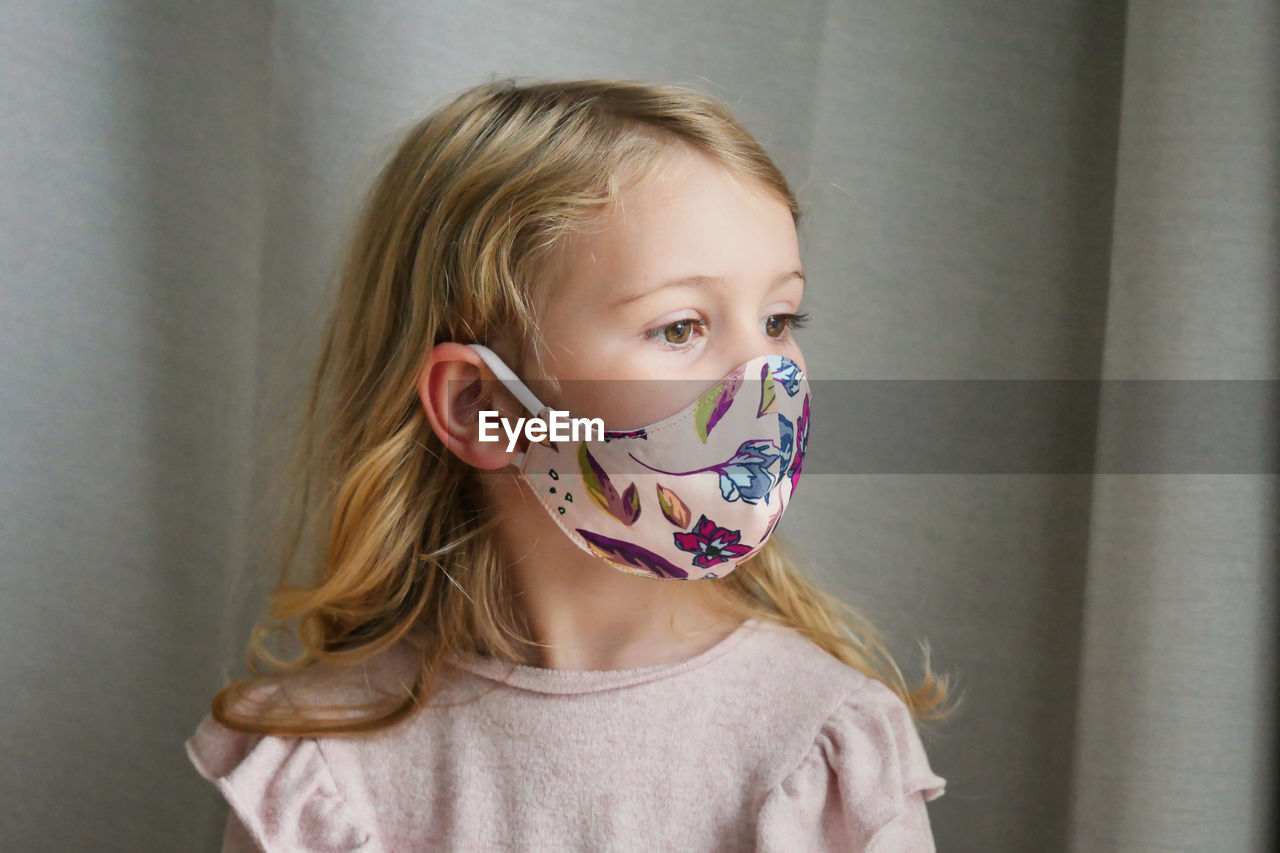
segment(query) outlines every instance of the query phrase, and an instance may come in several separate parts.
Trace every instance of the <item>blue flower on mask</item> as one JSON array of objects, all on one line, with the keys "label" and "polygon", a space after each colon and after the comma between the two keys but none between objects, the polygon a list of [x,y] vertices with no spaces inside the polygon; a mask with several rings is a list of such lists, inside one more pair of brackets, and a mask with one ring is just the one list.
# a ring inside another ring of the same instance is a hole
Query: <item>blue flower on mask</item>
[{"label": "blue flower on mask", "polygon": [[799,389],[800,375],[799,365],[794,361],[777,356],[769,358],[769,364],[774,380],[782,385],[789,396],[794,396]]},{"label": "blue flower on mask", "polygon": [[778,451],[769,441],[753,440],[742,443],[733,457],[713,468],[720,476],[720,490],[723,498],[730,502],[741,500],[750,504],[758,503],[762,498],[767,505],[770,491],[778,479],[771,468],[780,462],[781,457]]},{"label": "blue flower on mask", "polygon": [[630,453],[631,458],[646,468],[655,472],[677,476],[685,476],[706,472],[716,472],[719,476],[719,486],[722,497],[729,502],[741,500],[749,504],[756,504],[762,500],[768,505],[770,491],[782,476],[782,469],[773,470],[781,462],[781,455],[772,441],[764,439],[752,439],[742,443],[732,457],[723,462],[704,468],[681,472],[667,471],[650,466]]},{"label": "blue flower on mask", "polygon": [[778,414],[780,433],[779,447],[780,453],[779,479],[789,471],[796,448],[795,433],[795,425],[783,415]]}]

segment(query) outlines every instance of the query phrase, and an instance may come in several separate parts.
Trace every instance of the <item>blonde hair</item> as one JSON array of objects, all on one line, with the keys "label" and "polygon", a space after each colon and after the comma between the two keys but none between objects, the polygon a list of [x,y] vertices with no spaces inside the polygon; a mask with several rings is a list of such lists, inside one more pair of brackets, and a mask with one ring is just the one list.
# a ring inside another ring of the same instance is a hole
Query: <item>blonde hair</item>
[{"label": "blonde hair", "polygon": [[[282,572],[265,619],[256,627],[246,655],[251,678],[230,683],[213,698],[212,715],[223,725],[243,731],[292,736],[350,736],[390,727],[423,708],[449,655],[466,651],[536,665],[529,628],[513,601],[490,513],[473,470],[444,448],[425,418],[416,383],[433,344],[484,341],[502,332],[520,341],[537,340],[534,289],[540,271],[566,240],[615,200],[627,179],[657,169],[673,144],[686,144],[775,193],[799,220],[800,209],[783,175],[748,132],[715,100],[682,88],[608,79],[530,85],[503,80],[470,89],[411,128],[376,179],[356,219],[290,468],[285,473],[294,490],[280,534]],[[931,672],[926,643],[923,681],[910,688],[869,619],[803,578],[775,538],[764,549],[707,591],[730,612],[794,628],[838,659],[891,687],[918,720],[945,718],[948,681]],[[298,712],[270,717],[238,713],[258,683],[328,664],[341,669],[367,662],[408,636],[423,650],[415,678],[391,707],[369,708],[365,717],[326,720]],[[268,651],[263,639],[295,621],[302,651],[296,659],[282,660]]]}]

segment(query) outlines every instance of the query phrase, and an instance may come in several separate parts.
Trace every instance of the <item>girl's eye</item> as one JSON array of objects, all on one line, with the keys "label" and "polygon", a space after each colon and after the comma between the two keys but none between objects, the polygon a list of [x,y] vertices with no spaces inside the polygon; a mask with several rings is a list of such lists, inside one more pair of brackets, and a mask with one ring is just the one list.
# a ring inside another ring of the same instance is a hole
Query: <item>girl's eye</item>
[{"label": "girl's eye", "polygon": [[695,327],[699,327],[703,325],[701,321],[694,319],[682,319],[657,328],[648,333],[651,338],[660,338],[667,344],[683,344],[688,342]]},{"label": "girl's eye", "polygon": [[803,328],[807,323],[810,316],[806,313],[789,313],[771,315],[764,320],[764,327],[766,334],[774,338],[782,338],[788,331]]}]

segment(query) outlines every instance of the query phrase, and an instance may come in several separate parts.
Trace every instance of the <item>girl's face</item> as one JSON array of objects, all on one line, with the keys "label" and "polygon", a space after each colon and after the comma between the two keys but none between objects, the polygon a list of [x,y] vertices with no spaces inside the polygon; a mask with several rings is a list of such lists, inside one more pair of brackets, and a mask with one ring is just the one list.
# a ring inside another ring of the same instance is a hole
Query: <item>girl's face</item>
[{"label": "girl's face", "polygon": [[[793,321],[800,308],[804,284],[796,230],[787,204],[756,182],[737,178],[706,156],[680,145],[667,168],[624,189],[619,203],[588,231],[571,239],[543,283],[543,364],[547,373],[561,382],[561,392],[543,401],[578,416],[601,417],[608,429],[636,428],[660,420],[691,402],[708,385],[750,359],[765,354],[785,355],[805,366],[793,333]],[[699,380],[682,384],[581,380]]]}]

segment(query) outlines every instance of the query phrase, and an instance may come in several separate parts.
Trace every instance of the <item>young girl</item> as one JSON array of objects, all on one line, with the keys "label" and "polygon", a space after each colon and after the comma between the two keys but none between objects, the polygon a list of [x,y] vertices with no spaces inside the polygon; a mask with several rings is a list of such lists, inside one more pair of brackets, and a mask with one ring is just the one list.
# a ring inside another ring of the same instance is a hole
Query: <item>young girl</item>
[{"label": "young girl", "polygon": [[687,90],[618,80],[535,85],[489,84],[470,90],[411,130],[379,177],[360,216],[317,372],[301,449],[302,501],[284,566],[315,566],[309,582],[280,584],[269,618],[298,624],[303,653],[293,662],[269,655],[257,632],[249,650],[252,678],[224,687],[187,745],[190,760],[230,803],[224,850],[456,850],[918,851],[934,849],[925,803],[942,795],[945,781],[932,772],[913,720],[943,718],[948,685],[925,665],[925,681],[911,691],[872,627],[852,609],[806,582],[771,535],[800,480],[812,402],[796,337],[805,282],[796,237],[797,203],[777,167],[723,107]]}]

